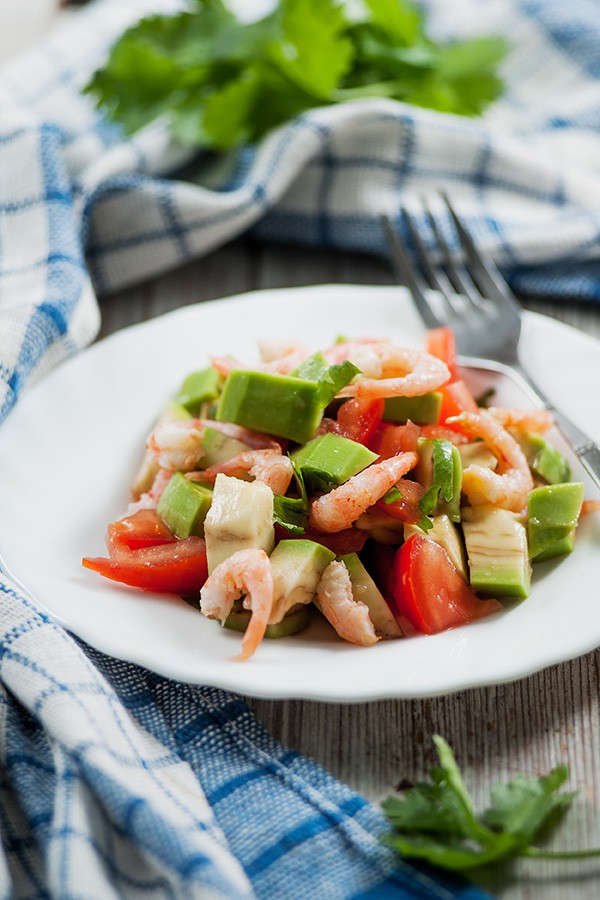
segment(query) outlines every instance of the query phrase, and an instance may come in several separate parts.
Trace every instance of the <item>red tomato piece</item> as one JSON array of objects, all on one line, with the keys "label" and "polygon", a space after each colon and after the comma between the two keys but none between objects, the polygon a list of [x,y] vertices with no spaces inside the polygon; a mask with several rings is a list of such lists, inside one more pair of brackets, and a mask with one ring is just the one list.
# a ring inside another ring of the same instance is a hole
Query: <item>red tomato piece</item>
[{"label": "red tomato piece", "polygon": [[384,407],[384,399],[353,398],[345,402],[340,406],[337,416],[338,433],[359,443],[366,443],[381,424]]},{"label": "red tomato piece", "polygon": [[391,582],[391,590],[400,615],[404,616],[418,631],[433,634],[470,622],[502,609],[501,604],[495,599],[479,600],[452,563],[447,553],[440,545],[420,535],[413,535],[397,551],[394,559]]},{"label": "red tomato piece", "polygon": [[444,361],[450,370],[451,374],[451,381],[457,380],[458,372],[456,360],[456,345],[454,333],[451,328],[447,326],[443,326],[437,328],[431,329],[426,333],[425,340],[425,348],[428,353]]},{"label": "red tomato piece", "polygon": [[129,551],[176,541],[177,539],[157,513],[155,509],[142,509],[135,513],[108,525],[106,540],[108,550],[111,557],[119,556],[124,550]]},{"label": "red tomato piece", "polygon": [[399,425],[383,424],[373,437],[369,445],[370,449],[379,454],[382,459],[390,458],[402,452],[416,451],[418,440],[421,435],[421,427],[409,420],[406,424]]},{"label": "red tomato piece", "polygon": [[148,591],[159,593],[170,593],[182,595],[197,593],[207,579],[207,568],[206,547],[204,539],[194,536],[166,544],[129,551],[122,550],[117,558],[84,558],[82,562],[83,566],[97,572],[109,579]]},{"label": "red tomato piece", "polygon": [[321,544],[329,549],[337,555],[343,555],[348,553],[361,551],[367,539],[368,535],[366,531],[352,527],[336,533],[322,533],[308,526],[302,534],[295,535],[279,525],[275,525],[275,537],[277,542],[283,539],[307,539]]},{"label": "red tomato piece", "polygon": [[376,502],[376,506],[394,519],[409,523],[414,523],[419,522],[423,514],[419,507],[419,503],[425,492],[425,488],[417,482],[406,479],[402,479],[397,483],[397,487],[401,494],[401,498],[389,503],[382,498]]},{"label": "red tomato piece", "polygon": [[446,419],[459,414],[464,411],[473,412],[479,412],[479,408],[471,392],[463,380],[456,380],[446,385],[440,389],[442,396],[442,404],[440,414],[440,423],[445,423]]}]

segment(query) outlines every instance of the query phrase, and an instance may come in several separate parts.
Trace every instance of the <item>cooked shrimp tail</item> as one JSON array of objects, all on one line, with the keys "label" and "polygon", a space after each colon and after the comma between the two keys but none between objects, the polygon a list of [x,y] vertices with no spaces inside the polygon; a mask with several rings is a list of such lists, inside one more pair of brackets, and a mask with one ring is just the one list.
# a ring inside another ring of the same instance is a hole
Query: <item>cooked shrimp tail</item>
[{"label": "cooked shrimp tail", "polygon": [[348,570],[342,562],[332,561],[324,571],[317,588],[317,605],[340,637],[349,642],[363,646],[370,646],[379,640],[370,617],[368,607],[362,602],[354,599]]},{"label": "cooked shrimp tail", "polygon": [[271,566],[268,555],[262,549],[244,549],[236,552],[219,564],[209,576],[201,590],[200,597],[200,607],[202,614],[210,618],[216,618],[223,624],[232,610],[234,601],[243,596],[243,606],[251,611],[251,618],[242,640],[242,652],[234,660],[245,661],[251,657],[262,640],[271,614],[274,592]]}]

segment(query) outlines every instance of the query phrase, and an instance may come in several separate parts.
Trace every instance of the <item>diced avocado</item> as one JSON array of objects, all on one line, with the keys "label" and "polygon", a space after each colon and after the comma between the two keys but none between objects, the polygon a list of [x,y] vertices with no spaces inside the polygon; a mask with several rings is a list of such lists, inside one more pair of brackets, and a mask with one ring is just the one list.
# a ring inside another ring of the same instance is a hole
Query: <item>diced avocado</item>
[{"label": "diced avocado", "polygon": [[524,518],[518,513],[485,504],[463,509],[462,524],[468,559],[471,586],[474,591],[485,596],[527,598],[530,590],[531,568],[528,556],[527,531]]},{"label": "diced avocado", "polygon": [[[309,624],[311,618],[312,610],[311,606],[302,606],[288,613],[280,622],[266,625],[265,638],[280,638],[293,635]],[[245,632],[251,617],[251,611],[241,608],[241,603],[236,604],[223,624],[227,628],[240,632]]]},{"label": "diced avocado", "polygon": [[212,503],[204,521],[204,532],[206,543],[208,570],[211,574],[217,565],[239,550],[253,548],[262,549],[269,555],[274,544],[273,507],[273,491],[260,481],[248,482],[219,473],[215,480]]},{"label": "diced avocado", "polygon": [[528,499],[528,535],[530,556],[537,562],[562,553],[570,552],[573,548],[573,532],[577,524],[584,496],[584,485],[579,482],[569,482],[538,487],[530,491]]},{"label": "diced avocado", "polygon": [[231,437],[216,429],[206,426],[204,432],[202,443],[203,455],[201,461],[201,468],[207,468],[210,466],[220,464],[249,449],[248,445],[236,439]]},{"label": "diced avocado", "polygon": [[204,536],[204,521],[212,500],[212,490],[205,486],[191,481],[180,472],[176,472],[171,478],[159,500],[157,507],[158,514],[178,538],[183,539],[193,535]]},{"label": "diced avocado", "polygon": [[462,478],[462,462],[457,447],[447,440],[419,438],[417,449],[419,459],[415,471],[416,479],[426,488],[426,494],[421,503],[427,503],[427,492],[438,487],[437,500],[430,512],[436,515],[444,513],[448,515],[452,521],[456,522],[460,521],[461,515],[460,507]]},{"label": "diced avocado", "polygon": [[414,534],[420,534],[437,543],[444,548],[453,564],[467,582],[469,580],[464,542],[458,529],[446,513],[432,517],[432,526],[426,533],[416,524],[404,523],[404,539],[406,540]]},{"label": "diced avocado", "polygon": [[461,457],[463,470],[470,465],[476,465],[494,470],[497,468],[498,460],[494,454],[486,445],[483,441],[474,441],[468,443],[459,445],[457,449]]},{"label": "diced avocado", "polygon": [[190,373],[185,379],[176,397],[176,401],[194,416],[198,415],[203,405],[217,399],[219,395],[222,381],[221,377],[212,366],[198,371]]},{"label": "diced avocado", "polygon": [[335,558],[335,554],[327,548],[314,541],[303,539],[281,540],[271,554],[270,559],[272,569],[274,588],[273,606],[269,624],[275,624],[281,621],[295,606],[308,604],[314,599],[318,583],[325,568]]},{"label": "diced avocado", "polygon": [[571,474],[570,464],[562,453],[539,434],[528,433],[524,434],[515,431],[513,434],[521,447],[529,465],[533,472],[545,481],[551,484],[560,483],[569,481]]},{"label": "diced avocado", "polygon": [[362,602],[368,607],[370,619],[377,635],[385,639],[394,639],[402,636],[402,632],[395,619],[386,601],[356,553],[350,553],[340,557],[341,562],[345,564],[351,581],[354,600]]},{"label": "diced avocado", "polygon": [[320,388],[317,382],[282,375],[249,370],[234,369],[228,375],[218,404],[216,416],[217,420],[233,422],[255,430],[303,443],[311,439],[322,417],[323,408]]},{"label": "diced avocado", "polygon": [[383,420],[401,424],[405,423],[409,420],[417,424],[434,424],[439,421],[442,399],[442,394],[438,392],[431,392],[420,396],[412,397],[393,397],[385,399],[384,407]]},{"label": "diced avocado", "polygon": [[357,442],[333,433],[327,433],[312,440],[294,452],[291,456],[293,461],[301,471],[308,489],[328,491],[341,484],[376,460],[378,456],[363,445]]},{"label": "diced avocado", "polygon": [[[141,494],[149,491],[159,470],[158,464],[151,453],[147,449],[131,486],[131,491],[133,499],[138,499]],[[156,423],[156,425],[164,424],[175,421],[179,421],[192,418],[191,414],[180,404],[175,401],[169,401],[163,410]]]}]

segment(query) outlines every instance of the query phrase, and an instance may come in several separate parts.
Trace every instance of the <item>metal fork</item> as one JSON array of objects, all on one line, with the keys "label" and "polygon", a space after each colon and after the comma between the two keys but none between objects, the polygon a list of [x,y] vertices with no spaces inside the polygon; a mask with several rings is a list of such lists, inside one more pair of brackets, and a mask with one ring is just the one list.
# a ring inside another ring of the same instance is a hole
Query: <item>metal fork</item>
[{"label": "metal fork", "polygon": [[424,204],[425,221],[433,236],[437,252],[428,250],[413,216],[404,208],[401,213],[408,233],[417,251],[420,267],[415,266],[399,238],[389,217],[383,215],[383,224],[394,264],[400,279],[409,289],[421,317],[429,329],[449,324],[455,335],[459,362],[463,365],[503,372],[510,376],[516,374],[538,405],[552,412],[558,427],[593,480],[600,488],[600,449],[596,443],[554,406],[521,364],[518,353],[518,347],[522,324],[521,307],[493,262],[474,242],[460,220],[446,195],[441,196],[453,222],[459,245],[459,252],[453,251],[431,209]]}]

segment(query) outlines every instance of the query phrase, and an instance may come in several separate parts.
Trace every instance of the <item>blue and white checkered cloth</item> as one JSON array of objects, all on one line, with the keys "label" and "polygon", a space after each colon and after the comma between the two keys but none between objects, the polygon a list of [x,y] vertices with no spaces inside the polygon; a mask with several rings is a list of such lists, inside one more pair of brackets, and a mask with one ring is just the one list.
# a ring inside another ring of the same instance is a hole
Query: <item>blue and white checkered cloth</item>
[{"label": "blue and white checkered cloth", "polygon": [[[595,0],[428,0],[431,30],[442,37],[506,33],[512,48],[503,71],[508,91],[481,120],[461,119],[381,99],[319,109],[276,131],[257,148],[245,148],[212,169],[171,143],[160,123],[128,140],[102,120],[79,91],[121,30],[146,11],[178,9],[177,0],[100,0],[68,20],[41,45],[0,71],[0,421],[26,386],[95,338],[100,321],[96,297],[205,253],[248,228],[261,237],[385,253],[378,217],[434,188],[447,187],[478,240],[492,253],[517,289],[543,295],[600,300],[600,8]],[[479,897],[480,893],[399,864],[377,839],[385,826],[378,812],[311,762],[279,746],[265,734],[239,701],[219,691],[174,683],[86,648],[49,620],[0,573],[0,833],[0,888],[4,897],[423,897]],[[183,163],[195,177],[175,178]]]}]

